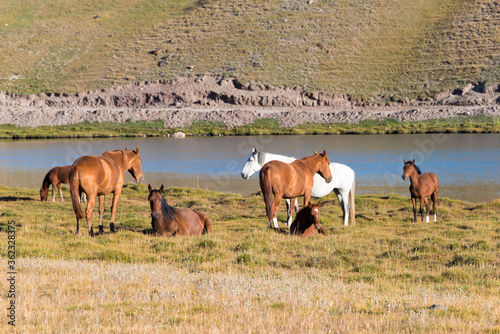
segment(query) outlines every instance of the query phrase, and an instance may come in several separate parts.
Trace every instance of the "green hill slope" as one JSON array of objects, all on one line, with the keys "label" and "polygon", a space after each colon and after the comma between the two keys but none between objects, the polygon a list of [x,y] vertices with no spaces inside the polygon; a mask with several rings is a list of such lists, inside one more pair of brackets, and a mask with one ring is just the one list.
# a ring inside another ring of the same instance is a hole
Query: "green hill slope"
[{"label": "green hill slope", "polygon": [[234,0],[176,1],[143,0],[133,1],[90,0],[83,2],[72,0],[23,1],[7,0],[0,3],[0,90],[23,94],[47,92],[78,92],[114,86],[133,81],[172,79],[180,76],[204,74],[220,74],[236,78],[243,83],[259,83],[272,85],[300,86],[336,93],[348,93],[356,97],[389,96],[395,100],[408,96],[426,98],[446,89],[455,88],[468,81],[500,82],[500,5],[497,1],[471,0],[319,1],[272,0],[268,1]]}]

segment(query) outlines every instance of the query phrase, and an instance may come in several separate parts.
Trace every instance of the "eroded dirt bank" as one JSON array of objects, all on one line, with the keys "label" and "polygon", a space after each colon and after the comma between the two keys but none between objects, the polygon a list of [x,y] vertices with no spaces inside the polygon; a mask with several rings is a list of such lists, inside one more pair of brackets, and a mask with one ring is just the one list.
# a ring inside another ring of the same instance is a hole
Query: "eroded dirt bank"
[{"label": "eroded dirt bank", "polygon": [[172,83],[163,82],[132,84],[111,89],[73,94],[52,93],[39,96],[18,96],[6,93],[0,93],[0,124],[14,124],[18,126],[31,126],[72,124],[87,121],[100,121],[123,122],[127,120],[164,120],[166,128],[183,127],[200,120],[220,121],[231,127],[251,123],[258,118],[276,118],[281,126],[290,127],[307,122],[319,123],[358,122],[362,120],[391,117],[401,121],[412,121],[468,115],[500,116],[500,86],[469,85],[449,92],[444,92],[434,101],[423,103],[416,101],[409,101],[382,105],[378,103],[366,103],[361,105],[353,102],[349,96],[312,92],[298,88],[272,87],[257,85],[243,86],[235,80],[228,80],[215,77],[206,77],[184,78]]}]

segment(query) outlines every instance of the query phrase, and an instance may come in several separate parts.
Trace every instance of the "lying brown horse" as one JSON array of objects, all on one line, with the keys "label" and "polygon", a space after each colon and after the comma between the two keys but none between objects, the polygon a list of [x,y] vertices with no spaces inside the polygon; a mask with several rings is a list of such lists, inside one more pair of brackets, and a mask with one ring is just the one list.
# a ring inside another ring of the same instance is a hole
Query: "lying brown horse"
[{"label": "lying brown horse", "polygon": [[[330,169],[330,161],[326,155],[326,151],[320,154],[314,151],[314,156],[308,156],[304,158],[293,161],[290,164],[275,160],[269,162],[262,167],[259,176],[261,189],[266,207],[266,212],[269,222],[269,227],[272,227],[271,222],[274,222],[274,228],[278,228],[276,213],[282,198],[287,198],[294,199],[304,195],[304,205],[307,206],[310,200],[314,181],[312,177],[317,173],[326,180],[327,184],[331,182],[332,176]],[[294,206],[292,202],[290,216],[294,214]]]},{"label": "lying brown horse", "polygon": [[404,171],[402,176],[403,180],[410,177],[410,185],[409,189],[411,196],[413,206],[414,220],[415,223],[417,220],[416,199],[420,198],[420,211],[423,222],[424,218],[423,205],[425,201],[426,209],[426,222],[429,222],[429,215],[430,203],[428,198],[430,195],[433,202],[434,222],[436,222],[437,218],[436,214],[437,200],[439,188],[439,184],[438,179],[435,174],[430,172],[422,174],[418,166],[415,165],[415,160],[409,161],[404,160]]},{"label": "lying brown horse", "polygon": [[[99,226],[99,233],[103,233],[103,227],[102,223],[104,208],[104,194],[114,193],[111,209],[111,215],[110,230],[114,233],[114,220],[116,212],[118,199],[122,191],[125,171],[129,171],[138,183],[143,178],[142,167],[142,160],[139,155],[139,150],[137,147],[135,151],[126,149],[124,150],[108,151],[99,156],[84,156],[77,159],[73,164],[70,170],[70,190],[73,207],[77,220],[77,227],[76,232],[78,235],[81,218],[86,217],[88,227],[89,235],[94,236],[91,219],[97,196],[99,197],[99,211],[100,215]],[[80,204],[80,196],[82,192],[86,194],[88,199],[85,216]]]},{"label": "lying brown horse", "polygon": [[161,236],[172,236],[179,235],[184,236],[199,235],[211,232],[211,223],[208,217],[203,213],[199,211],[186,208],[174,208],[168,204],[161,194],[163,190],[163,185],[157,190],[148,185],[149,194],[148,199],[150,202],[153,232]]},{"label": "lying brown horse", "polygon": [[[51,184],[52,186],[52,202],[55,202],[55,190],[57,186],[60,197],[61,202],[65,202],[62,193],[61,184],[65,184],[69,183],[69,172],[71,168],[71,164],[67,166],[57,166],[53,168],[45,175],[40,192],[40,197],[42,202],[46,201],[48,197],[48,189]],[[86,198],[84,192],[82,195],[82,201],[86,203]]]},{"label": "lying brown horse", "polygon": [[325,230],[320,223],[320,210],[321,200],[317,204],[313,204],[310,201],[308,206],[306,206],[296,213],[296,217],[292,223],[290,229],[290,234],[298,234],[304,237],[311,236],[320,233],[327,234]]}]

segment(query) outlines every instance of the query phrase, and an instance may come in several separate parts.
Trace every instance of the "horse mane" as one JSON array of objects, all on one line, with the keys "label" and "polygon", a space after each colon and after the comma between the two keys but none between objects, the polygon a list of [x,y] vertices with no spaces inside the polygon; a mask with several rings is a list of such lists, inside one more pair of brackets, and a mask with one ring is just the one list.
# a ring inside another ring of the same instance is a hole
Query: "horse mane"
[{"label": "horse mane", "polygon": [[176,221],[176,219],[173,215],[176,213],[176,209],[168,204],[164,198],[165,197],[161,196],[161,208],[164,219],[167,219]]},{"label": "horse mane", "polygon": [[[272,159],[274,160],[278,160],[280,161],[285,160],[296,159],[296,158],[278,154],[267,152],[262,152],[258,151],[257,154],[258,163],[261,165],[265,164],[266,161],[265,156],[267,155],[271,155],[276,157],[278,159]],[[279,159],[281,158],[282,160]]]},{"label": "horse mane", "polygon": [[423,174],[422,173],[420,169],[417,165],[413,164],[415,165],[413,165],[418,174],[419,175]]}]

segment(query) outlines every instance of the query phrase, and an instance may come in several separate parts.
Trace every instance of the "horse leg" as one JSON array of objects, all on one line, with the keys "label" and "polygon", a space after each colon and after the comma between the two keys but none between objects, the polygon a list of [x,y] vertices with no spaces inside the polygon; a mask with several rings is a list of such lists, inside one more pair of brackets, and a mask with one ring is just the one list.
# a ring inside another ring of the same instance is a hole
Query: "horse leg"
[{"label": "horse leg", "polygon": [[104,234],[103,227],[103,215],[105,207],[104,204],[104,195],[99,195],[99,228],[99,234]]},{"label": "horse leg", "polygon": [[56,184],[54,183],[52,183],[52,196],[53,194],[52,202],[55,202],[55,194]]},{"label": "horse leg", "polygon": [[433,207],[434,218],[434,222],[438,221],[437,220],[437,213],[436,209],[437,205],[437,194],[435,191],[432,195]]},{"label": "horse leg", "polygon": [[430,201],[428,197],[426,197],[424,198],[426,209],[426,221],[428,224],[429,220],[429,216],[430,206]]},{"label": "horse leg", "polygon": [[90,196],[89,194],[89,197],[86,209],[86,218],[88,226],[88,230],[89,236],[94,237],[93,229],[91,219],[92,221],[92,212],[95,205],[96,196]]},{"label": "horse leg", "polygon": [[413,212],[414,218],[414,222],[417,222],[417,215],[416,202],[416,198],[412,197],[411,200],[412,198]]},{"label": "horse leg", "polygon": [[120,187],[119,189],[115,190],[113,197],[111,211],[111,217],[110,228],[110,232],[114,233],[115,232],[115,228],[114,224],[115,220],[115,216],[117,207],[117,203],[122,190]]},{"label": "horse leg", "polygon": [[63,194],[62,193],[61,184],[59,184],[61,183],[57,184],[58,191],[60,196],[61,202],[64,202]]},{"label": "horse leg", "polygon": [[[272,204],[272,211],[271,215],[272,221],[274,225],[274,228],[277,229],[279,228],[277,218],[277,209],[280,203],[281,203],[282,197],[284,195],[280,194],[281,195],[275,194],[274,200]],[[271,222],[270,223],[271,225]]]},{"label": "horse leg", "polygon": [[291,198],[290,201],[289,212],[287,222],[288,229],[290,229],[292,222],[293,218],[293,214],[295,213],[296,202],[298,202],[299,201],[295,198]]},{"label": "horse leg", "polygon": [[423,206],[425,201],[423,197],[420,197],[420,208],[421,220],[423,223],[424,219],[424,213]]},{"label": "horse leg", "polygon": [[290,223],[292,218],[291,209],[291,199],[285,199],[286,206],[287,210],[287,222],[289,229],[290,227]]}]

